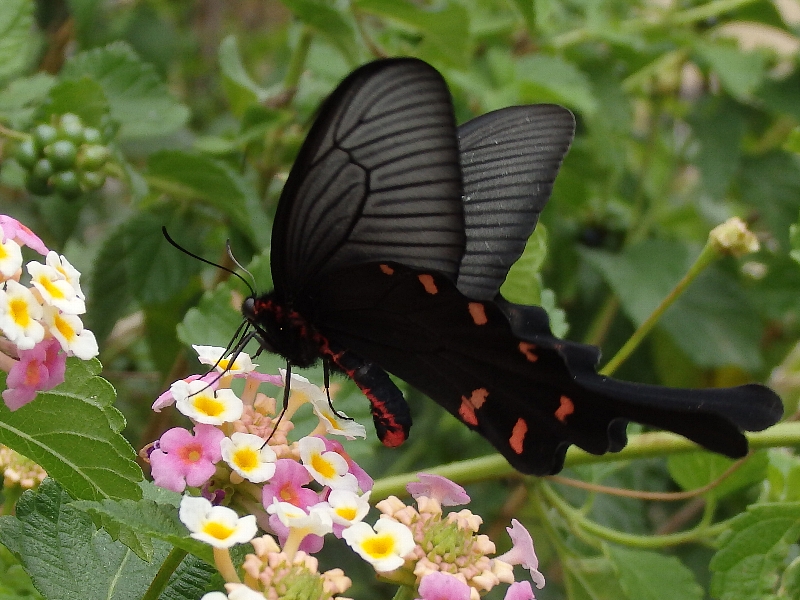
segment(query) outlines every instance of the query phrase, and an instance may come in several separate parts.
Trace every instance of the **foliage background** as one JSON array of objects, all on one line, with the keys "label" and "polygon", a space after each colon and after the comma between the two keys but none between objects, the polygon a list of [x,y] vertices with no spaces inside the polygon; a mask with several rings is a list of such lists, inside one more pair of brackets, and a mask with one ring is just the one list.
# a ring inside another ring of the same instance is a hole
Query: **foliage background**
[{"label": "foliage background", "polygon": [[[88,322],[100,341],[103,375],[117,388],[117,407],[127,416],[126,438],[138,449],[172,425],[166,412],[155,418],[148,405],[173,380],[197,369],[189,343],[225,345],[240,321],[231,297],[246,290],[165,244],[160,226],[189,249],[226,265],[225,240],[229,238],[238,261],[250,265],[262,292],[271,287],[267,263],[271,222],[280,189],[319,102],[353,67],[380,56],[418,55],[441,71],[450,85],[459,122],[509,104],[559,102],[577,114],[577,136],[527,254],[503,289],[512,300],[546,305],[558,334],[599,345],[609,358],[677,282],[705,242],[709,230],[732,215],[742,216],[759,236],[763,250],[744,259],[723,259],[707,270],[665,315],[654,333],[616,375],[626,379],[680,386],[728,385],[766,380],[783,395],[790,416],[797,407],[798,298],[800,270],[791,256],[790,227],[800,211],[800,169],[797,126],[800,121],[800,3],[795,0],[640,1],[598,0],[287,0],[199,1],[5,0],[0,6],[0,122],[6,130],[24,131],[50,115],[71,111],[96,124],[107,114],[119,125],[113,144],[116,162],[103,189],[74,200],[29,195],[9,137],[1,138],[0,209],[27,224],[87,274]],[[800,501],[800,492],[789,484],[800,470],[791,455],[765,453],[736,485],[684,505],[598,496],[554,486],[545,489],[509,475],[469,488],[492,533],[499,534],[511,514],[533,527],[549,584],[537,598],[642,598],[763,597],[764,590],[788,598],[798,589],[798,568],[783,570],[797,549],[795,529],[783,529],[751,588],[724,577],[742,566],[719,558],[711,584],[709,537],[660,554],[633,549],[642,539],[696,524],[704,510],[720,520],[735,515],[757,500]],[[354,449],[354,455],[376,478],[488,454],[492,449],[432,403],[409,391],[416,426],[404,450],[386,451],[375,440]],[[567,474],[604,484],[656,491],[700,487],[726,468],[705,454],[579,467]],[[581,507],[593,523],[630,536],[614,546],[576,534],[550,492]],[[349,382],[341,382],[341,408],[368,422],[368,404]],[[388,597],[385,588],[367,589],[371,576],[364,570],[354,597]],[[281,362],[267,357],[259,363],[274,371]]]}]

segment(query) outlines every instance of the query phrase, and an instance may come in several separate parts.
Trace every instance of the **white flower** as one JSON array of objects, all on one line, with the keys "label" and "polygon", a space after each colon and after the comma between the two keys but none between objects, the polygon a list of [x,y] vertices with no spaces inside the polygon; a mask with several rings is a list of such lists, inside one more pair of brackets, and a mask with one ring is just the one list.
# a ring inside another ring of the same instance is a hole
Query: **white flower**
[{"label": "white flower", "polygon": [[327,433],[342,436],[351,440],[357,437],[366,438],[366,430],[364,426],[351,419],[347,419],[347,415],[342,412],[338,412],[333,409],[323,388],[310,383],[297,383],[293,381],[291,391],[295,394],[302,394],[306,400],[312,404],[313,409],[325,427]]},{"label": "white flower", "polygon": [[8,280],[5,285],[5,289],[0,289],[0,328],[7,338],[15,344],[20,350],[27,350],[32,348],[43,339],[45,331],[39,320],[43,317],[43,308],[40,302],[29,289],[13,280]]},{"label": "white flower", "polygon": [[[298,444],[302,463],[315,480],[322,485],[334,488],[341,487],[343,483],[342,479],[348,474],[349,468],[346,459],[336,452],[325,450],[325,445],[322,439],[312,436],[308,436],[299,440]],[[351,487],[348,483],[345,487]],[[357,481],[356,487],[351,489],[357,489]]]},{"label": "white flower", "polygon": [[327,503],[320,503],[311,507],[308,512],[290,503],[274,500],[272,504],[267,508],[267,513],[277,515],[282,524],[287,527],[294,529],[300,529],[312,534],[323,536],[333,531],[331,517],[328,511],[321,506]]},{"label": "white flower", "polygon": [[46,257],[46,264],[57,271],[72,287],[75,291],[77,295],[81,300],[85,300],[85,296],[80,287],[80,279],[81,273],[71,265],[63,255],[59,256],[56,252],[51,250]]},{"label": "white flower", "polygon": [[265,596],[259,592],[251,588],[244,584],[228,583],[225,586],[228,592],[228,600],[266,600]]},{"label": "white flower", "polygon": [[218,372],[234,375],[239,374],[245,374],[253,371],[257,365],[252,362],[251,358],[247,353],[241,352],[237,355],[235,360],[232,365],[229,357],[222,358],[226,349],[221,347],[197,345],[192,345],[193,349],[197,352],[199,361],[203,364],[214,366]]},{"label": "white flower", "polygon": [[353,525],[358,522],[362,521],[370,509],[369,498],[371,492],[367,492],[361,496],[351,490],[336,489],[331,491],[328,497],[327,502],[330,508],[331,517],[334,523],[348,527]]},{"label": "white flower", "polygon": [[231,437],[222,439],[220,443],[220,447],[223,460],[237,473],[249,481],[255,483],[260,483],[271,479],[275,473],[277,456],[272,448],[259,436],[240,432],[234,432]]},{"label": "white flower", "polygon": [[203,541],[217,548],[228,548],[238,543],[246,543],[253,539],[257,532],[256,516],[250,515],[240,518],[235,511],[229,508],[220,506],[213,506],[206,498],[198,497],[184,496],[181,501],[179,512],[179,518],[190,531],[193,538]]},{"label": "white flower", "polygon": [[380,518],[373,529],[368,523],[360,522],[343,530],[342,536],[348,544],[363,558],[372,564],[376,571],[385,572],[394,570],[402,566],[405,561],[404,557],[412,551],[416,545],[411,531],[406,525],[386,518]]},{"label": "white flower", "polygon": [[99,351],[94,334],[89,330],[84,328],[80,317],[64,313],[54,306],[44,306],[44,323],[49,331],[59,342],[64,351],[83,360],[88,360],[98,355]]},{"label": "white flower", "polygon": [[77,315],[85,313],[85,301],[78,296],[77,291],[65,278],[59,271],[54,268],[32,260],[27,265],[27,269],[31,276],[31,283],[41,295],[44,303],[54,306],[69,314]]},{"label": "white flower", "polygon": [[22,257],[20,245],[12,239],[8,238],[5,242],[0,243],[0,273],[5,279],[9,279],[19,272],[22,266]]},{"label": "white flower", "polygon": [[176,408],[183,414],[196,422],[215,425],[238,420],[241,416],[244,408],[241,400],[228,388],[213,390],[206,381],[196,380],[189,382],[179,380],[172,384],[170,389],[176,402]]}]

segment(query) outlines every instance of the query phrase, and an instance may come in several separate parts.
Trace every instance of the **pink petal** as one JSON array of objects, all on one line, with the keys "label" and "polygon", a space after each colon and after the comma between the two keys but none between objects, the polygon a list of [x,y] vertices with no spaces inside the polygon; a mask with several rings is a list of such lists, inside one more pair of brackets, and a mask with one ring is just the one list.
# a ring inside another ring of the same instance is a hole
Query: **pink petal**
[{"label": "pink petal", "polygon": [[535,552],[532,538],[526,528],[516,519],[512,519],[512,528],[506,528],[511,538],[513,546],[511,550],[496,558],[512,565],[519,564],[530,571],[532,579],[538,589],[542,589],[545,584],[545,578],[538,570],[538,559]]},{"label": "pink petal", "polygon": [[421,496],[433,498],[439,501],[442,506],[454,506],[466,504],[470,502],[470,498],[464,489],[459,485],[444,477],[432,474],[418,473],[419,482],[412,482],[406,485],[406,489],[415,499]]},{"label": "pink petal", "polygon": [[503,600],[535,600],[535,597],[529,581],[523,581],[521,582],[515,582],[510,585]]},{"label": "pink petal", "polygon": [[419,587],[419,592],[421,596],[421,600],[469,600],[471,592],[470,586],[460,580],[454,576],[443,572],[434,571],[427,574],[422,578]]},{"label": "pink petal", "polygon": [[0,229],[2,229],[4,241],[9,238],[13,239],[21,245],[26,245],[45,257],[49,251],[40,238],[33,233],[30,229],[15,219],[6,215],[0,215]]}]

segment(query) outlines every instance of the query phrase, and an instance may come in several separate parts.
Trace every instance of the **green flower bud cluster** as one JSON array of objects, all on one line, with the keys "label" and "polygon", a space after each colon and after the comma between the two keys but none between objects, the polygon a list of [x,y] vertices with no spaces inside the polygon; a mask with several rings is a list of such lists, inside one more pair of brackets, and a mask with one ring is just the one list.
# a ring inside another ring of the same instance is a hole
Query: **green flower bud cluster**
[{"label": "green flower bud cluster", "polygon": [[93,127],[86,126],[76,114],[65,113],[52,124],[42,123],[34,128],[30,137],[18,144],[15,153],[16,160],[27,170],[26,185],[29,191],[38,195],[47,195],[56,192],[68,199],[73,199],[82,193],[98,189],[104,184],[106,175],[103,169],[112,154],[105,144],[105,137],[101,131]]}]

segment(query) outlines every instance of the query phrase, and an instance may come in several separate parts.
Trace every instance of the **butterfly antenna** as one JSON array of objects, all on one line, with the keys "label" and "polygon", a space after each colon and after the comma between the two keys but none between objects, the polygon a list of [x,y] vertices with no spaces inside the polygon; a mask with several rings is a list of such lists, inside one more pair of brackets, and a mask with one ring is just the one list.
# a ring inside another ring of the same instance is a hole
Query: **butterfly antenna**
[{"label": "butterfly antenna", "polygon": [[355,420],[337,411],[333,405],[330,393],[330,361],[326,358],[323,363],[324,375],[324,386],[329,406],[329,407],[336,417],[343,420],[353,421]]},{"label": "butterfly antenna", "polygon": [[231,249],[230,240],[226,240],[226,246],[227,252],[229,257],[232,261],[238,268],[249,276],[253,283],[253,285],[249,286],[252,292],[255,286],[255,279],[253,275],[239,262],[233,254]]},{"label": "butterfly antenna", "polygon": [[[168,233],[166,227],[162,225],[162,233],[167,241],[178,250],[204,263],[216,267],[233,275],[243,281],[250,291],[251,295],[255,295],[255,291],[253,286],[237,272],[231,269],[202,257],[192,252],[178,244]],[[238,267],[242,268],[238,262],[234,260]],[[252,279],[252,274],[248,273]]]}]

